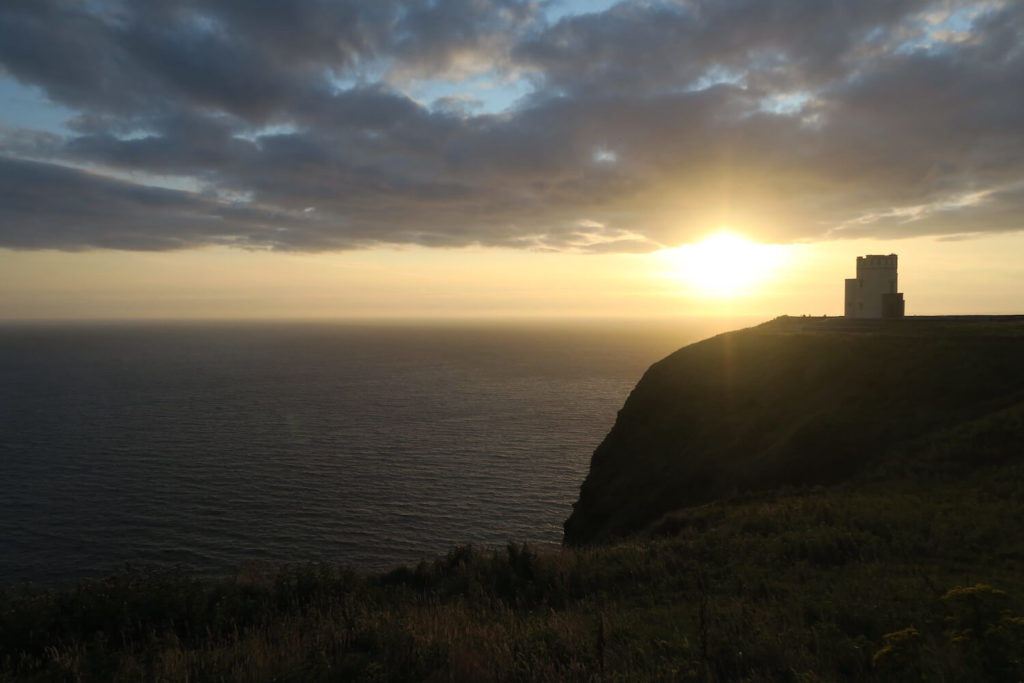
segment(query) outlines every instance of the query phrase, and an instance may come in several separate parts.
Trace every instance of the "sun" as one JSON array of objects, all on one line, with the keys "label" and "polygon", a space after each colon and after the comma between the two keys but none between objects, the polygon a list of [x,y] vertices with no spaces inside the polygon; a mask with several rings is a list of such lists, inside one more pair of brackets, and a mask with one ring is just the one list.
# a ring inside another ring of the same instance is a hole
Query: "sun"
[{"label": "sun", "polygon": [[726,298],[752,294],[758,285],[771,278],[785,260],[785,246],[759,244],[729,230],[723,230],[710,235],[698,243],[660,252],[674,266],[672,276],[682,279],[700,295]]}]

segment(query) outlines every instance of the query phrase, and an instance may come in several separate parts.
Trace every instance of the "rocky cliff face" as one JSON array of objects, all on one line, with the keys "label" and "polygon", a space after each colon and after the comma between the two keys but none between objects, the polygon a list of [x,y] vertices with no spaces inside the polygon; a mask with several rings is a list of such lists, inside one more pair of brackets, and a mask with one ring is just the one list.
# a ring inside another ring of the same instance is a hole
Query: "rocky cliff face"
[{"label": "rocky cliff face", "polygon": [[632,391],[609,434],[596,450],[573,512],[564,525],[567,545],[600,542],[641,530],[671,510],[710,501],[732,493],[791,485],[830,484],[849,479],[882,462],[894,448],[946,428],[980,418],[1024,401],[1024,317],[911,318],[895,321],[851,321],[843,319],[781,318],[759,326],[720,335],[683,348],[652,366]]}]

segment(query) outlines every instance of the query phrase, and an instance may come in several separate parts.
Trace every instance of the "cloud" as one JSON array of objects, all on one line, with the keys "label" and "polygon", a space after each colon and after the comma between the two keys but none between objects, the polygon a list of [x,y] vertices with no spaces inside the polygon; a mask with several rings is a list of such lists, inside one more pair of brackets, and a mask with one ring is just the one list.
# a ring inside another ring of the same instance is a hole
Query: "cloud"
[{"label": "cloud", "polygon": [[[245,1],[81,2],[73,0],[9,0],[0,10],[0,65],[9,76],[42,89],[52,101],[77,112],[63,133],[0,128],[0,247],[174,249],[213,244],[296,250],[354,249],[382,243],[625,252],[683,243],[725,224],[772,241],[963,234],[1024,229],[1024,6],[1016,2],[925,0],[694,0],[619,3],[606,11],[546,22],[542,3],[514,0]],[[423,104],[404,91],[416,82],[449,82],[482,74],[530,80],[531,92],[506,112],[485,113],[474,104],[484,94],[445,94]]]},{"label": "cloud", "polygon": [[[290,231],[306,229],[309,222],[284,212],[239,205],[202,194],[147,186],[64,166],[0,157],[0,244],[15,249],[53,249],[76,250],[96,248],[163,250],[215,244],[227,244],[255,248],[283,246],[277,236]],[[352,248],[359,245],[356,241],[338,242],[335,248]]]}]

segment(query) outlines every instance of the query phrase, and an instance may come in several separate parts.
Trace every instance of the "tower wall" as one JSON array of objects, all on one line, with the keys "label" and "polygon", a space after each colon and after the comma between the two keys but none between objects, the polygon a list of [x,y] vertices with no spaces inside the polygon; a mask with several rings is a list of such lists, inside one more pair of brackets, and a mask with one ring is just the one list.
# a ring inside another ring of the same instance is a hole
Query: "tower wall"
[{"label": "tower wall", "polygon": [[888,318],[903,317],[904,311],[903,297],[898,291],[898,277],[897,273],[898,259],[897,254],[871,255],[856,258],[856,278],[845,280],[844,309],[845,317],[862,318]]},{"label": "tower wall", "polygon": [[859,280],[855,278],[845,280],[844,317],[857,317],[859,298],[858,286]]},{"label": "tower wall", "polygon": [[886,256],[872,255],[857,258],[857,279],[862,282],[860,300],[864,303],[858,317],[877,318],[883,317],[883,308],[882,304],[883,294],[897,293],[897,257],[894,253]]}]

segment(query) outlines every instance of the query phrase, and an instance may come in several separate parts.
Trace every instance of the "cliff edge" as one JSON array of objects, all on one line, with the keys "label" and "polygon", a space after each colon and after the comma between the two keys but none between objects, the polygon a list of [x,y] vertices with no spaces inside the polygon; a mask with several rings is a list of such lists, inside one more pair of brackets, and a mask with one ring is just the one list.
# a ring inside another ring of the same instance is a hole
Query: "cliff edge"
[{"label": "cliff edge", "polygon": [[[595,452],[572,513],[564,525],[566,545],[578,545],[605,541],[640,531],[669,512],[738,493],[790,486],[839,483],[867,473],[907,445],[959,425],[979,425],[989,416],[1024,405],[1024,316],[968,316],[960,317],[915,317],[890,321],[782,317],[753,328],[726,333],[683,348],[651,366],[629,396],[611,430]],[[1021,433],[1001,433],[999,439],[1012,439],[1020,447]]]}]

